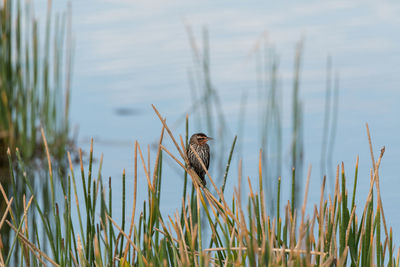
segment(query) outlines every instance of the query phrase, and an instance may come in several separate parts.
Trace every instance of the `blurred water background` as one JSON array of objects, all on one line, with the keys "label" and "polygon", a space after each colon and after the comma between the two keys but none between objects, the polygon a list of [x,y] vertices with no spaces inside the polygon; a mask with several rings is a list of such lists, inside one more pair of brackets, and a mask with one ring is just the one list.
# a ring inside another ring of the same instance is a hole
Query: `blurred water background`
[{"label": "blurred water background", "polygon": [[[102,173],[104,184],[111,175],[114,191],[113,210],[118,213],[120,200],[118,190],[122,183],[122,171],[126,168],[127,182],[127,204],[132,201],[134,140],[138,140],[145,152],[149,144],[153,159],[156,153],[151,145],[158,142],[161,126],[150,105],[154,104],[166,119],[176,136],[185,132],[185,115],[189,114],[190,133],[202,131],[215,138],[211,145],[213,149],[211,168],[211,175],[221,184],[221,168],[219,158],[226,162],[232,140],[238,134],[238,142],[228,180],[226,195],[230,197],[237,182],[239,160],[243,160],[243,183],[249,177],[256,186],[259,150],[266,135],[263,111],[269,99],[272,61],[277,63],[276,87],[280,108],[281,146],[280,153],[268,153],[266,164],[282,162],[278,170],[271,170],[271,177],[275,174],[282,175],[283,203],[289,198],[291,176],[292,112],[293,88],[295,73],[296,44],[303,43],[300,68],[299,99],[302,107],[303,177],[311,163],[312,169],[308,209],[318,202],[323,173],[328,175],[328,192],[332,192],[336,166],[343,161],[351,189],[357,154],[360,158],[358,194],[364,198],[369,189],[371,162],[365,126],[369,122],[376,159],[382,146],[387,147],[380,170],[382,198],[388,225],[393,226],[396,245],[400,240],[400,216],[397,208],[400,198],[398,193],[400,166],[399,114],[400,88],[400,5],[393,1],[343,1],[253,2],[211,1],[192,3],[185,1],[149,1],[145,2],[110,0],[91,1],[72,1],[72,15],[74,38],[74,66],[71,101],[71,129],[78,129],[78,145],[88,152],[91,138],[94,137],[94,151],[98,164],[101,153],[105,153]],[[191,88],[191,78],[201,73],[190,39],[193,34],[200,57],[204,56],[204,41],[208,36],[210,81],[218,96],[218,104],[212,104],[211,115],[207,115],[202,97],[203,90]],[[162,208],[168,215],[180,208],[181,194],[176,194],[183,186],[183,172],[171,159],[166,159],[163,172]],[[324,118],[326,109],[327,67],[331,61],[329,126],[324,140]],[[139,204],[145,197],[146,181],[142,173],[139,182]],[[66,9],[65,1],[55,1],[54,9]],[[272,148],[277,140],[272,134],[268,139]],[[272,178],[269,190],[273,192],[277,177]],[[44,0],[38,6],[36,13],[45,12],[39,7],[47,5]],[[337,113],[334,108],[335,92],[338,92]],[[173,150],[170,140],[166,138],[164,142]],[[327,152],[321,160],[322,151],[324,146]],[[207,123],[211,116],[213,126]],[[339,90],[334,91],[336,80]]]}]

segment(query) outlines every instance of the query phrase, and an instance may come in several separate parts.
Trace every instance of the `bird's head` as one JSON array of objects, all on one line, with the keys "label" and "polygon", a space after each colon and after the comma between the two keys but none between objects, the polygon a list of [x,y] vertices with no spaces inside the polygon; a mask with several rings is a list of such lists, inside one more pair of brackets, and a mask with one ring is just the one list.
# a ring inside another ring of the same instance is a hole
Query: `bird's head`
[{"label": "bird's head", "polygon": [[213,138],[209,137],[203,133],[195,133],[197,134],[193,134],[190,139],[190,144],[204,145],[208,142],[206,141],[213,140]]}]

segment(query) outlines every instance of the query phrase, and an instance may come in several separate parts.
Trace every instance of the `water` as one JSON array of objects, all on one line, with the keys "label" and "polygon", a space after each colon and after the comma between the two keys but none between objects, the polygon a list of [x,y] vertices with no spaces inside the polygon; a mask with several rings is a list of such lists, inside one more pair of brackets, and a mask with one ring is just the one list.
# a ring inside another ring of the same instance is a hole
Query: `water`
[{"label": "water", "polygon": [[[397,191],[400,169],[399,108],[400,65],[399,4],[392,2],[337,1],[333,2],[303,1],[289,4],[277,3],[204,2],[198,3],[156,1],[143,3],[116,0],[110,1],[72,1],[73,29],[75,36],[75,51],[71,114],[72,125],[79,125],[79,145],[88,151],[90,137],[94,137],[96,158],[104,152],[103,178],[106,182],[111,175],[114,188],[120,188],[123,168],[127,170],[127,188],[133,187],[133,142],[138,140],[144,150],[159,139],[161,125],[150,105],[155,104],[177,135],[184,134],[184,120],[180,119],[192,106],[187,72],[194,66],[185,25],[190,25],[199,45],[203,27],[207,26],[209,33],[212,83],[218,90],[229,129],[225,136],[227,145],[239,131],[240,104],[244,91],[247,96],[244,127],[241,138],[241,155],[236,154],[231,169],[231,179],[226,188],[229,197],[236,183],[238,159],[243,157],[243,175],[256,179],[261,130],[258,118],[255,60],[255,48],[265,39],[279,56],[280,89],[283,97],[283,201],[289,197],[291,118],[291,97],[295,44],[304,37],[304,49],[301,74],[300,95],[304,110],[304,172],[309,164],[313,165],[308,208],[319,202],[321,178],[320,159],[323,127],[327,57],[331,55],[333,70],[340,78],[338,122],[332,161],[333,168],[343,160],[348,178],[348,188],[352,188],[356,156],[360,156],[360,167],[357,204],[360,211],[369,187],[371,161],[364,123],[369,122],[376,159],[382,146],[387,146],[380,172],[382,197],[387,223],[393,227],[396,244],[400,242],[400,218],[397,205],[400,199]],[[169,215],[180,207],[180,188],[183,183],[182,172],[172,161],[168,161],[164,172],[162,209]],[[204,131],[205,126],[195,122],[196,117],[191,113],[191,132]],[[146,181],[142,173],[137,192],[145,192]],[[115,196],[113,211],[119,211],[119,196]],[[216,167],[211,162],[212,174],[217,175]],[[128,195],[127,204],[132,202],[132,195]],[[210,145],[217,147],[220,139]],[[138,195],[140,203],[146,196]],[[58,8],[64,3],[55,3]],[[153,149],[152,161],[156,156]],[[228,155],[229,147],[224,153]]]}]

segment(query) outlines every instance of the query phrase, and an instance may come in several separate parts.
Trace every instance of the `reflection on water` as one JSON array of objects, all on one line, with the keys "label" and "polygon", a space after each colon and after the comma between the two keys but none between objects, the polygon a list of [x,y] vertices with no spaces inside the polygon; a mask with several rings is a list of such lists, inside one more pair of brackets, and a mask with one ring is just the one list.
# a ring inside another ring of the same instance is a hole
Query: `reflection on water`
[{"label": "reflection on water", "polygon": [[116,114],[120,116],[128,116],[137,115],[141,112],[139,110],[129,107],[118,107],[114,109],[115,114]]}]

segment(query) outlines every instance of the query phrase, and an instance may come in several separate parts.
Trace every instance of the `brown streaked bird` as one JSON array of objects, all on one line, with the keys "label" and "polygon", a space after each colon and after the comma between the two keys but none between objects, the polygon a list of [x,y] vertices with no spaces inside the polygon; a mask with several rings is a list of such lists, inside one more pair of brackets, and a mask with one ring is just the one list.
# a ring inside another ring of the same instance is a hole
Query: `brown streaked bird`
[{"label": "brown streaked bird", "polygon": [[204,187],[206,185],[205,176],[206,172],[199,161],[194,152],[190,148],[190,144],[202,160],[208,171],[210,160],[210,149],[207,141],[214,139],[209,137],[203,133],[197,133],[192,135],[189,142],[189,146],[187,148],[187,155],[190,165],[200,178]]}]

